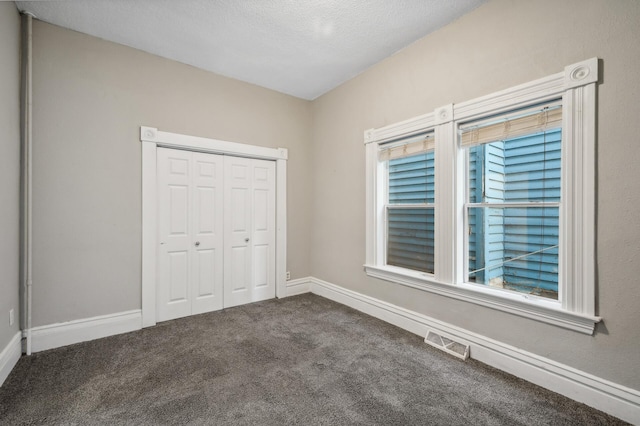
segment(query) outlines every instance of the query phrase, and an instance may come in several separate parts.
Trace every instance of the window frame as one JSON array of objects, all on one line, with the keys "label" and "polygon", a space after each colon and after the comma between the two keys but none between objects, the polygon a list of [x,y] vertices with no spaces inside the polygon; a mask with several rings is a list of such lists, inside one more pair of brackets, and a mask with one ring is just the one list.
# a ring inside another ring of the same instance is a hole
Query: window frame
[{"label": "window frame", "polygon": [[[561,72],[479,98],[438,108],[433,112],[381,128],[365,130],[366,162],[366,250],[365,272],[369,276],[510,313],[587,334],[593,334],[595,324],[602,319],[595,315],[595,174],[596,86],[598,79],[598,57],[567,66]],[[562,130],[561,190],[559,272],[559,296],[557,301],[465,282],[465,242],[466,150],[461,147],[458,138],[459,125],[483,118],[550,101],[561,98],[563,107]],[[385,265],[385,166],[378,158],[378,152],[384,143],[433,130],[435,137],[435,236],[434,275]]]}]

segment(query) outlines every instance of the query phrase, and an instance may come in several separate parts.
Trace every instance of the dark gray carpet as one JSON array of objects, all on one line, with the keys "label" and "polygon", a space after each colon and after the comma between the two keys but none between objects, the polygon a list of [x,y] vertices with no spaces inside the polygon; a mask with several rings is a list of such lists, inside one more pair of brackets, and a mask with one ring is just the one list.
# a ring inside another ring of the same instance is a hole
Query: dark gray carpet
[{"label": "dark gray carpet", "polygon": [[603,413],[471,360],[463,362],[424,344],[421,338],[351,309],[314,295],[305,295],[280,300],[273,300],[163,323],[149,329],[70,346],[23,357],[0,390],[0,424],[86,424],[133,425],[137,424],[332,425],[354,424],[407,425],[426,424],[449,425],[606,425],[623,423]]}]

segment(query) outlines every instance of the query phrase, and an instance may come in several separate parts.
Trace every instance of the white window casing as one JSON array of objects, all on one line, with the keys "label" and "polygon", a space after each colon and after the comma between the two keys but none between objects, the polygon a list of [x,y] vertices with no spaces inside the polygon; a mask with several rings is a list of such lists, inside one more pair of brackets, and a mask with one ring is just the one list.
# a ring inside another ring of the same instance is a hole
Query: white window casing
[{"label": "white window casing", "polygon": [[[365,132],[366,158],[366,254],[365,272],[370,276],[503,311],[592,335],[596,323],[601,320],[595,313],[595,148],[596,86],[598,78],[598,58],[593,58],[566,67],[562,72],[469,101],[443,106],[430,113],[398,123]],[[560,99],[562,104],[561,205],[560,209],[558,274],[559,284],[557,301],[465,282],[465,151],[459,147],[458,128],[460,124]],[[430,274],[385,265],[385,230],[386,170],[379,158],[381,144],[423,133],[433,130],[435,137],[435,274]]]}]

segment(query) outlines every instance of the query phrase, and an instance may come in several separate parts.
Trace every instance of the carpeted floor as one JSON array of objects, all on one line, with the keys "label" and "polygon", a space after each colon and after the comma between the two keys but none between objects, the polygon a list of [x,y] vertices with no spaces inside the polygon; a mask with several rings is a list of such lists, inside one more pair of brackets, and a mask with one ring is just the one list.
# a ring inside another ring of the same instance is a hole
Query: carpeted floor
[{"label": "carpeted floor", "polygon": [[280,300],[273,300],[167,322],[139,331],[39,353],[29,357],[23,357],[0,390],[0,424],[129,425],[191,424],[238,425],[431,425],[607,425],[624,423],[603,413],[471,360],[463,362],[426,345],[420,337],[318,296],[303,295]]}]

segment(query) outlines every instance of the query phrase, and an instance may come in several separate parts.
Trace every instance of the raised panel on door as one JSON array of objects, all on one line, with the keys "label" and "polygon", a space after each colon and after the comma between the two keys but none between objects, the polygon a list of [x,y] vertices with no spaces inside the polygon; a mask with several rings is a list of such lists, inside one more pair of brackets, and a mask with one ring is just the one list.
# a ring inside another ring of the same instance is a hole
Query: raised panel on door
[{"label": "raised panel on door", "polygon": [[243,158],[225,156],[224,162],[225,170],[224,176],[225,182],[225,221],[224,244],[225,248],[224,265],[224,306],[229,307],[251,302],[251,248],[250,244],[251,232],[251,214],[252,204],[251,200],[252,160]]},{"label": "raised panel on door", "polygon": [[252,301],[258,301],[275,298],[275,222],[275,165],[274,161],[258,160],[252,160],[253,175],[252,184],[253,203],[252,214],[252,235],[251,239],[252,247]]},{"label": "raised panel on door", "polygon": [[191,208],[193,254],[191,266],[192,314],[202,313],[222,309],[223,305],[223,195],[224,168],[223,157],[211,154],[193,153],[192,157],[193,171],[191,183],[193,202]]},{"label": "raised panel on door", "polygon": [[157,300],[158,320],[161,321],[191,315],[190,274],[191,253],[190,240],[190,190],[191,156],[189,152],[159,148],[157,152],[158,168],[159,245],[158,252],[159,265],[158,272]]}]

